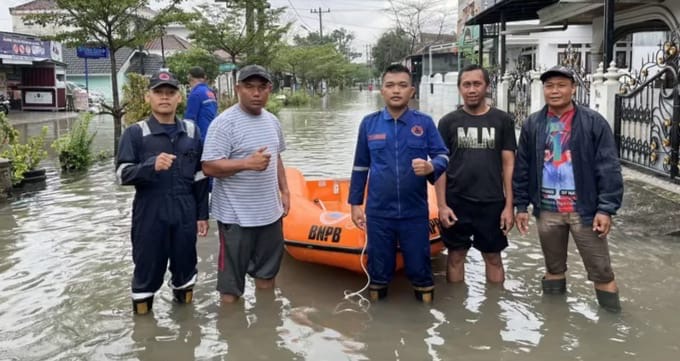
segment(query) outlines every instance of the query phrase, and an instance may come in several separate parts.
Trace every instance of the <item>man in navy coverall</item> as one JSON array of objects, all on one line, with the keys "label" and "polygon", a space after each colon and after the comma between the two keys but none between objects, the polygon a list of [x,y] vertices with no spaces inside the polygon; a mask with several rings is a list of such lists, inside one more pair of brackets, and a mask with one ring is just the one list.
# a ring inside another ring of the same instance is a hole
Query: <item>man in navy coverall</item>
[{"label": "man in navy coverall", "polygon": [[171,73],[162,71],[152,76],[145,100],[150,104],[152,113],[150,117],[126,128],[121,138],[116,163],[117,174],[120,185],[134,185],[136,191],[133,203],[131,236],[133,261],[135,265],[132,283],[132,301],[134,314],[146,314],[152,309],[154,293],[161,287],[168,264],[172,275],[169,285],[173,290],[175,301],[179,303],[191,303],[197,273],[196,266],[197,262],[196,245],[197,235],[206,236],[208,229],[208,182],[201,170],[202,141],[199,130],[193,122],[176,119],[176,109],[181,100],[178,82]]},{"label": "man in navy coverall", "polygon": [[[363,119],[360,125],[351,180],[349,202],[353,221],[357,227],[367,232],[368,273],[371,279],[369,293],[371,300],[375,301],[387,296],[387,287],[394,274],[397,248],[401,250],[404,260],[406,274],[414,287],[416,298],[427,303],[433,300],[434,286],[430,257],[427,181],[433,183],[446,170],[448,163],[448,151],[431,117],[408,107],[408,103],[414,93],[410,72],[406,67],[397,64],[389,66],[383,75],[382,95],[386,106],[383,110],[370,114]],[[368,181],[368,191],[365,212],[362,208],[365,186]]]}]

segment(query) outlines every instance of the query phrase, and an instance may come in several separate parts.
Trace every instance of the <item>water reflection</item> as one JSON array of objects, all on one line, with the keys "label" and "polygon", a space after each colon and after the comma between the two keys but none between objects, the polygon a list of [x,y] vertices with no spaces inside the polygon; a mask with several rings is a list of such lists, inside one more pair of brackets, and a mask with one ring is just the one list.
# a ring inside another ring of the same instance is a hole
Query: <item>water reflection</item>
[{"label": "water reflection", "polygon": [[[503,254],[508,276],[503,288],[486,284],[482,257],[474,250],[468,255],[465,284],[446,284],[444,255],[433,260],[436,286],[435,301],[431,308],[415,301],[410,284],[401,272],[396,275],[387,300],[367,307],[343,300],[344,290],[358,290],[367,282],[363,275],[284,258],[276,290],[256,291],[249,279],[243,303],[221,308],[215,288],[218,244],[214,222],[208,238],[199,240],[199,277],[193,306],[173,305],[171,291],[163,286],[154,303],[153,317],[132,317],[129,298],[131,268],[129,237],[132,189],[116,186],[111,164],[99,164],[86,174],[60,175],[51,162],[44,191],[26,192],[0,208],[0,360],[400,360],[646,360],[676,360],[680,347],[676,337],[680,324],[676,303],[680,294],[680,241],[666,234],[678,229],[676,220],[680,217],[680,199],[657,195],[657,191],[627,178],[624,207],[616,220],[610,240],[613,263],[620,285],[624,310],[619,316],[600,311],[577,252],[570,248],[567,296],[543,297],[539,287],[544,264],[535,230],[525,238],[511,232],[510,245]],[[316,177],[349,177],[357,127],[363,116],[380,108],[380,93],[364,91],[332,96],[307,109],[284,109],[280,117],[289,148],[283,155],[287,165],[300,167],[306,175]],[[99,130],[95,144],[103,149],[111,145],[110,123],[104,117],[92,123]]]}]

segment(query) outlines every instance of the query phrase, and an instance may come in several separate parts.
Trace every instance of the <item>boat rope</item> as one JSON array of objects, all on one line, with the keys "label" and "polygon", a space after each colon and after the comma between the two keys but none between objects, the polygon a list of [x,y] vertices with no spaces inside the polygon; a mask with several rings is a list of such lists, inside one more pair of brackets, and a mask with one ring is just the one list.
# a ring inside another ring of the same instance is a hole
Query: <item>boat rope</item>
[{"label": "boat rope", "polygon": [[327,211],[327,210],[322,200],[318,198],[314,199],[314,202],[319,205],[321,209],[325,212]]},{"label": "boat rope", "polygon": [[367,232],[364,232],[365,236],[364,243],[361,253],[359,261],[360,261],[361,267],[365,274],[367,278],[366,284],[359,290],[354,292],[350,292],[350,290],[344,290],[344,299],[349,300],[355,297],[359,299],[358,303],[361,306],[370,307],[370,301],[361,294],[369,287],[371,280],[370,276],[367,270],[364,262],[364,258],[368,242]]}]

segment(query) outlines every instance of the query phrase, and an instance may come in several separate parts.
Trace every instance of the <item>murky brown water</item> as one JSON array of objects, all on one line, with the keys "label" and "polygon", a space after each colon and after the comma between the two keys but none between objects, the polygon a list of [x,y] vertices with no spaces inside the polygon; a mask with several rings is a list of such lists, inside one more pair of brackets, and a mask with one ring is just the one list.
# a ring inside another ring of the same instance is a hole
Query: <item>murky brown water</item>
[{"label": "murky brown water", "polygon": [[[215,234],[199,241],[199,278],[194,305],[182,307],[172,304],[170,291],[164,285],[156,299],[153,317],[132,317],[129,302],[129,283],[132,272],[129,240],[131,189],[117,186],[111,164],[100,164],[84,175],[59,175],[51,164],[46,188],[0,205],[0,361],[9,360],[483,360],[675,360],[680,350],[678,300],[680,296],[680,240],[663,234],[679,229],[680,198],[627,179],[626,203],[611,237],[613,261],[621,289],[624,312],[615,316],[599,310],[577,254],[570,252],[569,291],[566,297],[542,297],[539,281],[544,266],[535,233],[523,238],[513,233],[506,254],[507,280],[504,287],[486,287],[480,254],[470,251],[466,285],[446,285],[443,256],[434,260],[437,287],[435,303],[430,307],[417,303],[403,274],[395,278],[388,300],[366,308],[343,300],[343,291],[361,289],[366,277],[336,269],[297,262],[286,256],[274,291],[254,292],[250,282],[244,302],[230,307],[220,307],[215,290],[217,241]],[[348,177],[357,127],[363,115],[379,107],[378,95],[365,92],[328,98],[324,111],[320,106],[299,110],[286,110],[280,115],[290,149],[284,154],[287,165],[300,167],[306,175]],[[93,125],[99,129],[99,148],[110,148],[110,129],[103,119]]]}]

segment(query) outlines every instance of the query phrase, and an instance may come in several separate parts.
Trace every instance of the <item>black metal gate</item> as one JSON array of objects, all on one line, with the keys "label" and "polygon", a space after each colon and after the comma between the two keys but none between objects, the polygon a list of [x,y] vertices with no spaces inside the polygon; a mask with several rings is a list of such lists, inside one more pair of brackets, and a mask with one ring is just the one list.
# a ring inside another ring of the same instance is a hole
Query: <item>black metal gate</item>
[{"label": "black metal gate", "polygon": [[530,65],[521,56],[518,61],[516,69],[510,72],[510,82],[508,90],[508,112],[514,120],[516,127],[521,128],[523,121],[528,117],[531,103],[531,72],[529,71]]},{"label": "black metal gate", "polygon": [[621,162],[641,167],[652,172],[674,178],[678,177],[678,152],[680,144],[679,132],[680,120],[680,58],[678,54],[678,32],[674,32],[671,40],[667,41],[642,67],[640,71],[624,78],[622,94],[616,96],[615,119],[614,129]]}]

